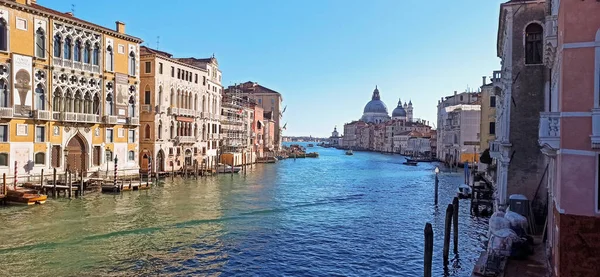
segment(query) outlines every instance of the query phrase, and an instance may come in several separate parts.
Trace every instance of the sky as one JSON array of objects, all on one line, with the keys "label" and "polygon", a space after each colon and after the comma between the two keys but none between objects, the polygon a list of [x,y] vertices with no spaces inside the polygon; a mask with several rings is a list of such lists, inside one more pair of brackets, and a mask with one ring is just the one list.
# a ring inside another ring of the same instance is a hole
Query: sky
[{"label": "sky", "polygon": [[436,122],[437,100],[456,91],[477,90],[482,84],[482,76],[488,76],[501,67],[495,51],[500,0],[423,1],[419,0],[222,0],[215,1],[197,0],[144,1],[140,0],[104,0],[100,1],[78,0],[38,0],[38,4],[64,12],[73,10],[76,17],[113,29],[117,20],[126,23],[126,33],[144,39],[144,45],[171,53],[176,57],[208,57],[215,54],[222,72],[224,86],[249,81],[253,81],[281,93],[286,111],[281,122],[288,125],[283,135],[328,137],[335,126],[342,132],[343,124],[359,119],[377,84],[390,115],[400,99],[404,101],[413,100],[414,117]]}]

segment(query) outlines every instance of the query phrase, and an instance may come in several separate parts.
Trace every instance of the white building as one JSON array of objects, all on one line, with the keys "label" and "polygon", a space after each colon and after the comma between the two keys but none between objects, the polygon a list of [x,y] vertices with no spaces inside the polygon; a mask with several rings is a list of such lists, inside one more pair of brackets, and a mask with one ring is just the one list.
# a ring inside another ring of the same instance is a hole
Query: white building
[{"label": "white building", "polygon": [[[437,116],[443,120],[442,128],[438,128],[438,141],[437,156],[440,160],[452,163],[474,162],[477,158],[480,130],[480,105],[474,105],[461,104],[457,105],[445,107],[442,112]],[[442,131],[440,136],[439,131]]]}]

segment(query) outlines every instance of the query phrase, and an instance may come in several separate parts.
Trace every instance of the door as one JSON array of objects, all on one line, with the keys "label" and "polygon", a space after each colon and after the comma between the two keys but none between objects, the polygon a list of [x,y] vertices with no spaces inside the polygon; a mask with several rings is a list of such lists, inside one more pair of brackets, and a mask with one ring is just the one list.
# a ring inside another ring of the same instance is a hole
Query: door
[{"label": "door", "polygon": [[88,154],[86,150],[84,138],[79,134],[78,134],[71,138],[67,145],[66,149],[67,151],[67,160],[66,158],[67,168],[72,172],[78,172],[82,171],[87,172],[87,160]]}]

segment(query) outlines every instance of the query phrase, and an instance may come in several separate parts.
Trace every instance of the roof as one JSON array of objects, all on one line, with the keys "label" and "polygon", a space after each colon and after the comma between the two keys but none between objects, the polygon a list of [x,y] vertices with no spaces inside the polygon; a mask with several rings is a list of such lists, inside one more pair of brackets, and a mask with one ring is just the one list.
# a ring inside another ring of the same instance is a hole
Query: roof
[{"label": "roof", "polygon": [[[206,58],[196,58],[192,57],[186,58],[176,58],[177,60],[187,64],[191,64],[197,66],[199,65],[197,64],[206,64],[213,63],[217,65],[218,67],[218,62],[216,58],[213,56],[214,57]],[[220,71],[218,68],[216,69]]]},{"label": "roof", "polygon": [[458,109],[466,111],[479,111],[481,110],[481,106],[479,105],[472,105],[464,104],[461,104],[457,105],[445,107],[445,111],[447,112],[451,112]]},{"label": "roof", "polygon": [[140,46],[140,55],[150,54],[154,54],[160,56],[162,56],[168,58],[172,58],[172,54],[162,51],[161,51],[147,47],[148,46]]},{"label": "roof", "polygon": [[246,93],[250,94],[255,93],[268,93],[281,94],[281,93],[261,85],[260,85],[256,82],[249,81],[244,83],[226,88],[225,91],[228,94],[229,90],[235,88],[242,91],[242,93]]},{"label": "roof", "polygon": [[109,34],[116,37],[139,43],[144,41],[140,38],[136,37],[125,34],[122,34],[112,29],[107,28],[78,18],[69,14],[65,13],[42,6],[36,3],[32,3],[27,5],[20,4],[14,1],[6,0],[0,0],[1,4],[11,7],[13,6],[29,12],[41,14],[50,18],[59,20],[63,22],[77,24],[86,25],[92,29],[101,32]]}]

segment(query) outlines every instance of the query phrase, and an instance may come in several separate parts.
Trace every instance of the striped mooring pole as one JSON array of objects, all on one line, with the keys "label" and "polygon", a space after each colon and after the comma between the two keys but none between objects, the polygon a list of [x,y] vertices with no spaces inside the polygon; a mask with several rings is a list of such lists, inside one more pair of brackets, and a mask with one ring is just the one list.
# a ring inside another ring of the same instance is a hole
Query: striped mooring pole
[{"label": "striped mooring pole", "polygon": [[117,156],[115,156],[114,161],[114,184],[116,187],[117,181],[117,168],[118,170],[117,164],[118,160]]},{"label": "striped mooring pole", "polygon": [[19,162],[15,161],[14,166],[14,173],[15,171],[14,178],[14,183],[13,187],[16,191],[17,184],[18,170],[18,163]]}]

